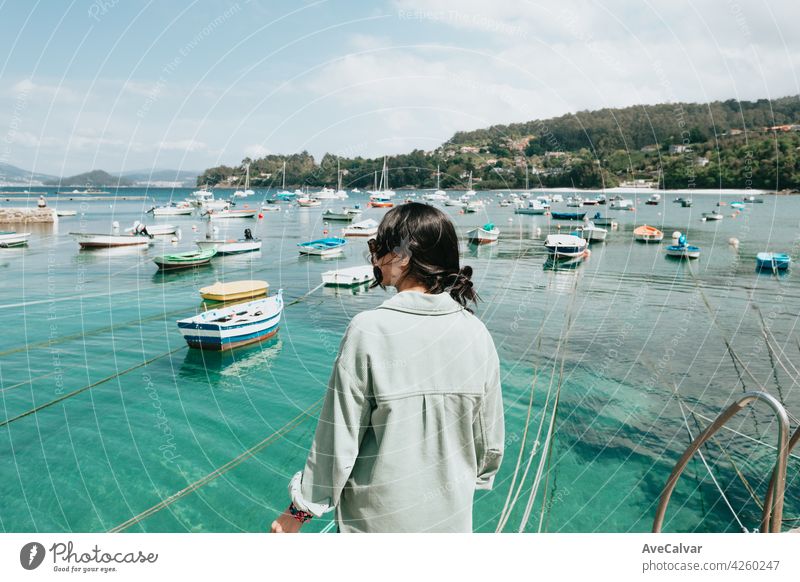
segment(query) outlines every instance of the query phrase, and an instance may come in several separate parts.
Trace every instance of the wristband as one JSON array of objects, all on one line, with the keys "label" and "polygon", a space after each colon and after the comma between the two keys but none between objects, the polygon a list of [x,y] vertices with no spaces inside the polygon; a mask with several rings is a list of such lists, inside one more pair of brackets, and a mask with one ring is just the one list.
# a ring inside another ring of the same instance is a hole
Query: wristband
[{"label": "wristband", "polygon": [[304,523],[311,520],[313,516],[312,514],[298,509],[292,501],[289,507],[289,511],[293,517],[302,523]]}]

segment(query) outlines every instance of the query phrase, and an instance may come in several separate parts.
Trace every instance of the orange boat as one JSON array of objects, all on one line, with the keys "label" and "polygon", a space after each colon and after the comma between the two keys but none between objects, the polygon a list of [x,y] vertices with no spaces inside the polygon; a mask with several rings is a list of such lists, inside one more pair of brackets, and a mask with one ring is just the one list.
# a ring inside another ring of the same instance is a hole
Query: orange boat
[{"label": "orange boat", "polygon": [[388,201],[384,201],[374,200],[368,203],[368,206],[375,208],[390,208],[394,206],[393,202]]},{"label": "orange boat", "polygon": [[652,242],[661,242],[664,236],[663,232],[656,228],[648,225],[644,225],[634,229],[633,233],[634,233],[635,240],[647,243]]}]

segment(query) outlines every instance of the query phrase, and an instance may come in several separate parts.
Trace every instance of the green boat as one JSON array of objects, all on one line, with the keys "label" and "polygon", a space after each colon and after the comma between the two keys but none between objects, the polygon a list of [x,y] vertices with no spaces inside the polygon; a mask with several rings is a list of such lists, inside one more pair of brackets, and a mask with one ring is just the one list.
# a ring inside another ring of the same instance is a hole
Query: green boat
[{"label": "green boat", "polygon": [[157,256],[153,260],[161,270],[170,270],[194,267],[208,264],[217,253],[216,248],[202,250]]}]

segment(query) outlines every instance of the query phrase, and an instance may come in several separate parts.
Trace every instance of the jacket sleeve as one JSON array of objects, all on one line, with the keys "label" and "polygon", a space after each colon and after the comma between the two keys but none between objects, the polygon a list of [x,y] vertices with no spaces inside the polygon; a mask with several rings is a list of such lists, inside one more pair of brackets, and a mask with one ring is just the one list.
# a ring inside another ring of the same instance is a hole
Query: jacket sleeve
[{"label": "jacket sleeve", "polygon": [[474,432],[476,440],[475,445],[478,468],[477,472],[476,489],[492,489],[494,478],[500,466],[504,450],[504,413],[500,378],[499,359],[492,341],[488,377],[485,387],[484,397],[476,419]]},{"label": "jacket sleeve", "polygon": [[337,359],[332,372],[311,449],[303,471],[296,473],[290,482],[289,491],[293,502],[298,509],[308,512],[318,517],[338,505],[342,491],[357,459],[360,443],[369,424],[372,408],[367,393],[367,376],[358,362],[362,359],[352,323],[342,341]]}]

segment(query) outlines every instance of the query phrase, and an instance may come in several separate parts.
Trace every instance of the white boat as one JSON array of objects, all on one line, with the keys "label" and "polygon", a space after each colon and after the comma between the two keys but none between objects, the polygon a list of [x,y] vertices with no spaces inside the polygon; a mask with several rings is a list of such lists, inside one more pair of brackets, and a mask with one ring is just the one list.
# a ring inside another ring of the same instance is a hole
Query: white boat
[{"label": "white boat", "polygon": [[277,333],[283,308],[282,289],[276,295],[262,299],[225,308],[206,311],[196,316],[177,321],[179,330],[190,347],[209,350],[225,350],[265,340]]},{"label": "white boat", "polygon": [[297,202],[300,207],[316,207],[321,206],[322,202],[318,199],[306,197],[297,198]]},{"label": "white boat", "polygon": [[500,233],[499,229],[492,223],[488,223],[480,227],[475,228],[467,232],[467,237],[470,243],[477,244],[486,244],[493,243],[497,241]]},{"label": "white boat", "polygon": [[177,205],[173,204],[159,207],[153,207],[147,211],[155,216],[166,216],[189,215],[193,212],[193,208],[190,204],[186,203],[182,205]]},{"label": "white boat", "polygon": [[698,259],[702,250],[698,247],[688,244],[685,235],[681,235],[677,244],[668,245],[665,250],[667,256],[682,259]]},{"label": "white boat", "polygon": [[349,197],[343,187],[342,181],[343,173],[340,167],[340,161],[337,157],[337,189],[334,194],[337,199],[346,199]]},{"label": "white boat", "polygon": [[74,233],[68,233],[74,237],[82,248],[101,248],[131,246],[146,245],[152,244],[152,237],[144,234],[129,234],[123,235],[88,233]]},{"label": "white boat", "polygon": [[75,216],[77,215],[77,211],[73,210],[57,210],[55,214],[59,217],[68,217]]},{"label": "white boat", "polygon": [[286,161],[283,162],[282,177],[282,187],[280,191],[275,195],[279,198],[284,199],[288,199],[296,195],[296,193],[288,192],[286,189]]},{"label": "white boat", "polygon": [[389,189],[388,156],[384,156],[384,161],[380,181],[377,185],[376,190],[369,192],[380,199],[387,201],[396,195],[394,191]]},{"label": "white boat", "polygon": [[359,236],[370,237],[376,235],[378,228],[378,223],[372,219],[368,219],[366,220],[352,224],[343,229],[343,235],[352,237]]},{"label": "white boat", "polygon": [[634,229],[633,233],[636,241],[648,243],[651,242],[659,242],[663,239],[664,235],[662,231],[654,227],[645,224]]},{"label": "white boat", "polygon": [[573,196],[569,198],[568,199],[566,205],[569,207],[581,207],[583,204],[583,198],[579,196]]},{"label": "white boat", "polygon": [[473,213],[477,212],[483,208],[483,204],[478,201],[470,201],[463,205],[462,209],[464,213]]},{"label": "white boat", "polygon": [[473,178],[471,170],[469,173],[468,189],[465,192],[463,196],[469,198],[476,196],[476,192],[473,188]]},{"label": "white boat", "polygon": [[552,202],[555,203],[560,203],[564,201],[563,196],[560,194],[555,193],[557,194],[551,194],[550,197]]},{"label": "white boat", "polygon": [[234,198],[245,198],[254,194],[255,192],[251,190],[249,185],[250,181],[250,174],[249,176],[250,165],[248,162],[245,166],[246,171],[245,184],[245,190],[236,190],[233,195]]},{"label": "white boat", "polygon": [[322,219],[329,220],[350,221],[362,214],[361,209],[344,207],[341,211],[336,211],[329,209],[325,210],[322,215]]},{"label": "white boat", "polygon": [[562,258],[573,258],[583,256],[588,246],[588,242],[582,238],[574,235],[562,234],[551,234],[547,236],[544,244],[549,254],[555,259]]},{"label": "white boat", "polygon": [[645,204],[650,205],[658,205],[660,204],[661,198],[660,194],[655,193],[651,195],[645,203]]},{"label": "white boat", "polygon": [[611,200],[610,204],[608,205],[610,209],[622,210],[626,210],[633,209],[634,205],[633,201],[630,199],[625,199],[618,197],[615,199]]},{"label": "white boat", "polygon": [[445,206],[454,206],[461,207],[463,208],[465,204],[460,200],[450,198],[446,198],[444,202]]},{"label": "white boat", "polygon": [[329,237],[327,238],[314,240],[301,243],[297,243],[300,254],[306,255],[323,256],[328,256],[337,254],[343,251],[343,249],[347,242],[344,238]]},{"label": "white boat", "polygon": [[579,236],[589,242],[600,242],[605,241],[608,232],[606,229],[595,226],[593,222],[590,221],[579,227],[575,231],[579,233]]},{"label": "white boat", "polygon": [[214,201],[214,195],[211,191],[204,189],[200,189],[192,192],[191,197],[185,200],[193,206],[202,207],[205,202]]},{"label": "white boat", "polygon": [[334,200],[338,198],[336,191],[330,188],[325,187],[319,191],[312,194],[311,197],[312,199],[321,200]]},{"label": "white boat", "polygon": [[244,238],[240,239],[208,239],[195,241],[198,247],[204,250],[215,249],[218,255],[222,255],[237,254],[261,250],[262,243],[261,239],[253,237],[250,228],[244,229]]},{"label": "white boat", "polygon": [[22,233],[14,231],[0,231],[0,247],[13,247],[26,245],[31,234],[30,232]]},{"label": "white boat", "polygon": [[148,226],[136,221],[133,226],[125,230],[126,233],[138,233],[154,235],[166,235],[175,234],[179,228],[174,225],[152,225]]},{"label": "white boat", "polygon": [[370,265],[359,266],[327,271],[322,273],[322,280],[325,285],[332,286],[352,286],[365,284],[374,280],[374,268]]},{"label": "white boat", "polygon": [[258,214],[259,210],[257,209],[223,209],[221,210],[210,210],[205,213],[211,220],[222,219],[244,218],[246,219],[253,218]]},{"label": "white boat", "polygon": [[515,209],[515,214],[532,215],[542,215],[546,212],[547,208],[538,200],[528,200],[527,206],[520,207]]},{"label": "white boat", "polygon": [[269,204],[261,207],[262,212],[279,212],[281,211],[281,207],[274,204]]},{"label": "white boat", "polygon": [[437,165],[437,178],[436,191],[431,194],[427,194],[423,196],[424,199],[432,201],[444,201],[448,200],[447,193],[441,189],[440,184],[440,178],[441,174],[439,165]]},{"label": "white boat", "polygon": [[714,221],[723,219],[723,214],[715,210],[711,211],[713,212],[706,212],[702,213],[702,217],[706,220],[710,220]]}]

